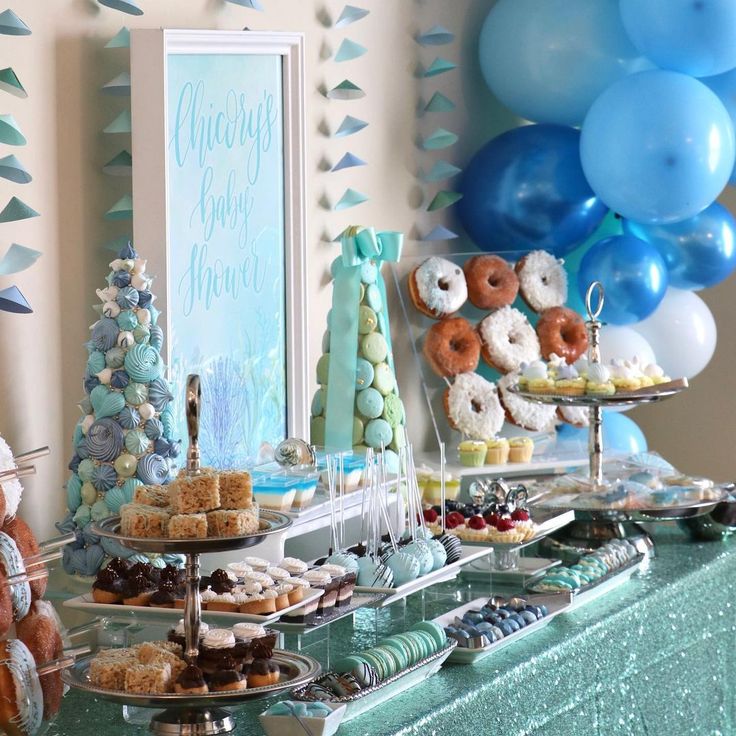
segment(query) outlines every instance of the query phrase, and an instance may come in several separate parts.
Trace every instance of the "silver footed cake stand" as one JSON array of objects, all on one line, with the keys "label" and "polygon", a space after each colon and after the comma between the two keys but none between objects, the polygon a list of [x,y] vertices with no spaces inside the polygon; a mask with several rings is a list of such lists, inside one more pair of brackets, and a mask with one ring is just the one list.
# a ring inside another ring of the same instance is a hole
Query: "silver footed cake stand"
[{"label": "silver footed cake stand", "polygon": [[[305,684],[320,674],[321,666],[317,661],[305,655],[275,650],[272,657],[282,671],[277,684],[243,690],[193,695],[170,693],[155,695],[126,693],[98,688],[90,682],[88,674],[91,657],[80,661],[63,674],[66,684],[107,699],[130,706],[166,709],[152,717],[149,729],[160,736],[211,736],[232,731],[236,722],[228,709],[220,706],[235,705],[257,698],[269,697]],[[111,517],[93,525],[94,533],[101,537],[110,538],[137,552],[154,552],[186,555],[186,587],[184,617],[185,644],[184,657],[188,664],[196,664],[201,619],[200,576],[200,555],[205,553],[231,551],[258,545],[270,535],[284,531],[292,522],[288,516],[274,511],[260,511],[260,529],[255,533],[238,537],[195,539],[190,540],[128,537],[120,534],[120,517]],[[186,408],[189,442],[187,461],[187,473],[192,476],[201,473],[198,441],[201,395],[199,376],[191,375],[187,379]]]}]

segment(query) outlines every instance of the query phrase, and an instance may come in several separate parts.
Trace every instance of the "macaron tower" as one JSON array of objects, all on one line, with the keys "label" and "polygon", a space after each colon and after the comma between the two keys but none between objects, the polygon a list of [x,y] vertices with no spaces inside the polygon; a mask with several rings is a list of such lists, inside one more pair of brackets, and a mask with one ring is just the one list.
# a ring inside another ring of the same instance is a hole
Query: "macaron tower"
[{"label": "macaron tower", "polygon": [[57,526],[62,532],[77,531],[77,541],[65,548],[63,562],[67,573],[94,576],[107,555],[128,557],[133,553],[109,540],[102,540],[89,533],[89,523],[118,513],[122,504],[131,503],[136,486],[168,483],[180,448],[180,441],[172,439],[171,389],[164,376],[165,367],[160,353],[164,338],[163,329],[157,324],[160,312],[154,305],[155,297],[150,290],[152,279],[145,271],[145,262],[128,243],[111,263],[106,287],[96,291],[100,303],[93,306],[99,318],[91,327],[90,339],[86,344],[88,355],[83,382],[86,395],[79,405],[83,415],[75,427],[73,438],[74,451],[68,468],[73,472],[66,484],[68,515]]},{"label": "macaron tower", "polygon": [[[336,309],[354,309],[358,315],[357,344],[350,347],[357,352],[354,380],[355,386],[354,398],[346,395],[345,400],[353,402],[352,425],[352,447],[360,451],[370,447],[377,451],[386,448],[395,454],[405,443],[405,414],[396,379],[391,348],[388,308],[385,302],[379,263],[368,259],[360,266],[359,300],[353,304],[335,303],[328,316],[328,328],[323,337],[322,354],[317,364],[316,374],[318,386],[311,405],[311,443],[317,446],[324,446],[327,417],[328,395],[336,389],[335,372],[342,369],[344,361],[336,354],[342,350],[332,333],[333,316]],[[333,267],[333,277],[340,262],[338,258]],[[331,361],[331,350],[335,351],[336,360]]]}]

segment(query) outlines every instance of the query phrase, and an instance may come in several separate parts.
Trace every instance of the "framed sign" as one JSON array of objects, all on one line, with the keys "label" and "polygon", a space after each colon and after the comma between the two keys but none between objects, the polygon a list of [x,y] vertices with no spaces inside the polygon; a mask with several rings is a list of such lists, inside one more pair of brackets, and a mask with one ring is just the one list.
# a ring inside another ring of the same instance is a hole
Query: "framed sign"
[{"label": "framed sign", "polygon": [[131,34],[134,229],[136,249],[148,260],[166,331],[166,357],[176,398],[174,406],[178,437],[186,438],[183,404],[185,380],[189,372],[201,375],[203,394],[200,443],[203,464],[224,468],[254,465],[264,442],[273,445],[288,436],[308,437],[305,253],[303,36],[299,34],[218,31],[134,30]]}]

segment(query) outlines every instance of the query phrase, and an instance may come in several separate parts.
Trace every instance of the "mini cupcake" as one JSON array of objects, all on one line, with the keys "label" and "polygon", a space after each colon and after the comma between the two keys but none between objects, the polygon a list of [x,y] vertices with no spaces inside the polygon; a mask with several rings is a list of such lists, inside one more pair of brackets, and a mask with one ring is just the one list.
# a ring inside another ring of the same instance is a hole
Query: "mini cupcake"
[{"label": "mini cupcake", "polygon": [[531,393],[544,394],[550,394],[554,393],[555,387],[555,380],[549,376],[546,364],[542,361],[532,361],[526,368],[523,373],[524,380],[526,381],[527,391]]},{"label": "mini cupcake", "polygon": [[605,365],[598,363],[591,363],[588,367],[588,373],[586,389],[587,395],[598,395],[605,396],[614,394],[616,389],[611,379],[610,372]]},{"label": "mini cupcake", "polygon": [[239,605],[236,601],[235,596],[230,592],[219,594],[217,594],[208,601],[207,606],[207,611],[215,611],[233,613],[239,611]]},{"label": "mini cupcake", "polygon": [[486,441],[486,452],[485,463],[493,465],[507,464],[509,455],[509,441],[505,438],[494,438]]},{"label": "mini cupcake", "polygon": [[245,573],[253,572],[253,567],[242,560],[241,562],[229,563],[226,568],[235,575],[238,579],[242,579]]},{"label": "mini cupcake", "polygon": [[244,558],[244,563],[250,566],[254,571],[259,572],[264,572],[272,563],[265,559],[253,556],[249,556]]},{"label": "mini cupcake", "polygon": [[517,437],[509,439],[509,461],[512,463],[527,463],[531,461],[534,449],[534,441],[529,437]]},{"label": "mini cupcake", "polygon": [[[441,472],[435,471],[425,486],[424,497],[424,502],[433,505],[439,504],[441,499]],[[461,481],[450,473],[445,473],[445,496],[447,501],[454,501],[457,497],[460,491]]]},{"label": "mini cupcake", "polygon": [[465,466],[470,467],[479,467],[484,464],[487,451],[487,447],[485,441],[467,440],[459,443],[458,450],[460,463]]},{"label": "mini cupcake", "polygon": [[577,369],[571,365],[564,364],[558,367],[555,383],[555,393],[560,395],[579,396],[585,394],[586,380],[579,375]]},{"label": "mini cupcake", "polygon": [[180,694],[185,694],[190,695],[194,694],[198,695],[207,694],[209,690],[204,678],[204,674],[200,668],[194,665],[188,665],[181,672],[174,685],[174,692]]}]

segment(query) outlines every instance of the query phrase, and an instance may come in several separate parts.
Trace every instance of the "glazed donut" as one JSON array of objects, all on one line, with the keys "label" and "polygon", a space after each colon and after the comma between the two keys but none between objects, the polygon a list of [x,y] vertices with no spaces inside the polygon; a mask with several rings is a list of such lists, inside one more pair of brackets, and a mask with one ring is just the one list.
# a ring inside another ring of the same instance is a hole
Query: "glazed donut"
[{"label": "glazed donut", "polygon": [[503,425],[504,413],[497,395],[495,385],[475,373],[464,373],[455,377],[453,385],[444,392],[444,405],[450,426],[473,439],[483,440],[496,436]]},{"label": "glazed donut", "polygon": [[517,370],[523,361],[529,363],[540,358],[540,346],[536,333],[525,315],[517,309],[507,306],[492,313],[483,319],[478,326],[482,349],[481,353],[487,363],[503,374]]},{"label": "glazed donut", "polygon": [[41,728],[43,716],[43,695],[32,654],[22,642],[16,639],[0,642],[0,730],[9,736],[32,736]]},{"label": "glazed donut", "polygon": [[[27,523],[21,518],[16,516],[2,527],[2,531],[14,540],[24,560],[39,554],[40,548],[36,539]],[[29,584],[33,601],[43,597],[45,593],[47,585],[47,577],[31,581]],[[31,567],[32,572],[37,571],[40,567]]]},{"label": "glazed donut", "polygon": [[[16,632],[19,639],[24,643],[31,653],[37,666],[47,663],[62,656],[63,652],[63,644],[58,620],[52,605],[46,601],[38,600],[32,604],[30,612],[20,621],[16,625]],[[44,711],[44,719],[48,720],[60,710],[63,693],[63,684],[60,670],[39,676],[40,685],[43,693]]]},{"label": "glazed donut", "polygon": [[479,255],[471,258],[466,262],[463,268],[467,284],[468,296],[471,303],[479,309],[490,310],[510,305],[514,302],[519,290],[519,279],[515,272],[504,258],[493,255]]},{"label": "glazed donut", "polygon": [[589,426],[589,410],[587,407],[569,406],[558,406],[557,411],[558,417],[564,422],[579,428],[584,428]]},{"label": "glazed donut", "polygon": [[515,269],[518,276],[521,296],[532,310],[539,312],[549,308],[563,305],[567,300],[568,289],[567,284],[567,274],[561,262],[551,254],[541,250],[531,252],[517,262]]},{"label": "glazed donut", "polygon": [[566,307],[552,307],[542,312],[536,328],[543,358],[549,359],[553,353],[571,365],[588,350],[588,335],[584,320],[578,313]]},{"label": "glazed donut", "polygon": [[472,325],[465,319],[460,317],[441,320],[432,325],[426,334],[423,349],[424,356],[434,372],[441,377],[450,377],[462,373],[473,372],[478,366],[481,348],[478,336]]},{"label": "glazed donut", "polygon": [[460,267],[448,260],[437,257],[431,257],[425,261],[409,275],[408,283],[409,295],[417,310],[429,317],[436,319],[441,319],[457,312],[467,300],[467,286],[464,273]]},{"label": "glazed donut", "polygon": [[556,415],[556,406],[546,405],[531,401],[511,392],[509,388],[517,383],[519,379],[519,372],[515,371],[504,376],[497,383],[500,401],[508,420],[515,425],[531,431],[548,431],[554,427]]}]

